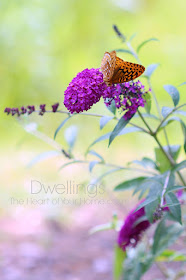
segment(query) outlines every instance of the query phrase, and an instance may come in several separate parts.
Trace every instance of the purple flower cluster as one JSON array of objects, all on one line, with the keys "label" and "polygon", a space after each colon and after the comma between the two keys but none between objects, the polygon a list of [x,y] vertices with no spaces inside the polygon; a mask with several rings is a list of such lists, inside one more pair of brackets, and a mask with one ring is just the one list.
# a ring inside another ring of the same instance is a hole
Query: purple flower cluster
[{"label": "purple flower cluster", "polygon": [[135,225],[135,224],[137,221],[139,219],[145,216],[145,211],[144,207],[135,212],[135,210],[136,208],[131,211],[127,217],[119,233],[118,240],[118,245],[125,251],[127,246],[130,246],[135,247],[140,239],[143,232],[147,230],[150,226],[150,222],[147,220],[142,221],[139,223]]},{"label": "purple flower cluster", "polygon": [[134,82],[130,81],[132,82],[128,82],[121,84],[113,85],[105,90],[103,94],[104,101],[106,105],[106,106],[110,106],[111,102],[114,100],[116,108],[120,109],[125,113],[123,117],[126,120],[130,119],[137,111],[138,107],[144,107],[145,103],[145,98],[144,100],[143,95],[148,92],[145,92],[144,87],[140,81]]},{"label": "purple flower cluster", "polygon": [[[7,115],[11,114],[13,116],[17,114],[17,116],[19,116],[27,113],[29,115],[33,113],[34,112],[36,112],[35,107],[36,106],[30,105],[29,105],[26,107],[22,106],[19,110],[19,108],[5,108],[4,112],[8,114]],[[45,106],[46,106],[45,104],[41,104],[40,106],[40,110],[38,111],[36,111],[40,114],[38,115],[43,115],[46,111]],[[59,103],[55,103],[57,104],[52,105],[52,112],[56,112],[59,106]]]},{"label": "purple flower cluster", "polygon": [[72,113],[76,112],[77,113],[78,113],[89,110],[93,105],[99,101],[104,91],[107,87],[105,83],[103,83],[103,76],[101,72],[97,69],[91,68],[93,69],[85,69],[81,72],[77,74],[77,75],[70,83],[65,92],[64,99],[64,104],[67,109]]}]

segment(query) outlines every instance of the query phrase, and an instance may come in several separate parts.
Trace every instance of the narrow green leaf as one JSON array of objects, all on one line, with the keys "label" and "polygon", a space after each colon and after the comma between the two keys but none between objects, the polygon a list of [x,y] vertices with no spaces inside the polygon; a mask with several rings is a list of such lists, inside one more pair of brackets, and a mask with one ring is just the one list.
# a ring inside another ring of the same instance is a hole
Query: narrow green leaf
[{"label": "narrow green leaf", "polygon": [[98,225],[92,228],[89,232],[89,234],[94,234],[98,232],[112,229],[112,223],[111,222],[109,223]]},{"label": "narrow green leaf", "polygon": [[115,127],[111,134],[109,138],[109,147],[110,145],[118,134],[123,130],[125,126],[129,123],[130,119],[126,120],[122,117],[124,116],[122,116]]},{"label": "narrow green leaf", "polygon": [[94,180],[93,180],[92,184],[96,184],[101,181],[102,181],[102,179],[108,175],[109,175],[118,171],[123,170],[120,168],[114,168],[116,169],[112,169],[104,173],[100,176]]},{"label": "narrow green leaf", "polygon": [[157,208],[159,204],[159,200],[157,199],[153,201],[145,206],[145,210],[146,216],[150,223],[153,223],[154,218],[153,213],[154,215],[155,211]]},{"label": "narrow green leaf", "polygon": [[122,191],[137,187],[140,185],[141,185],[142,181],[143,183],[144,181],[147,177],[139,177],[137,178],[123,182],[124,183],[121,183],[114,188],[114,191]]},{"label": "narrow green leaf", "polygon": [[145,168],[148,168],[157,169],[157,165],[156,164],[152,159],[145,157],[140,161],[141,160],[136,160],[132,161],[132,163],[137,164]]},{"label": "narrow green leaf", "polygon": [[165,249],[172,245],[181,234],[183,231],[183,227],[177,224],[172,225],[168,227],[166,227],[164,218],[158,225],[155,232],[153,245],[152,249],[152,253],[156,256],[160,255]]},{"label": "narrow green leaf", "polygon": [[64,135],[66,141],[70,148],[71,149],[73,148],[77,138],[78,129],[77,126],[72,125],[72,126],[69,127],[65,130]]},{"label": "narrow green leaf", "polygon": [[177,191],[182,189],[186,189],[186,186],[182,186],[176,185],[178,186],[169,186],[171,187],[167,188],[166,193]]},{"label": "narrow green leaf", "polygon": [[90,174],[97,163],[98,165],[99,161],[94,160],[96,161],[91,161],[89,164],[89,168]]},{"label": "narrow green leaf", "polygon": [[62,122],[58,127],[55,132],[54,135],[54,139],[55,139],[57,135],[60,130],[71,117],[70,115],[69,117],[68,117],[64,120]]},{"label": "narrow green leaf", "polygon": [[145,105],[145,109],[148,114],[150,114],[151,108],[151,95],[148,91],[147,93],[143,95],[143,97],[146,101]]},{"label": "narrow green leaf", "polygon": [[186,126],[184,122],[182,121],[180,122],[183,133],[184,140],[184,144],[183,145],[185,153],[186,153]]},{"label": "narrow green leaf", "polygon": [[174,193],[170,192],[165,195],[167,205],[168,203],[169,205],[169,210],[170,212],[176,220],[178,222],[181,224],[182,224],[181,217],[181,208],[180,203],[178,199]]},{"label": "narrow green leaf", "polygon": [[147,40],[146,40],[140,44],[137,48],[137,53],[139,53],[139,52],[143,46],[147,44],[148,42],[155,41],[159,41],[159,40],[155,38],[151,38]]},{"label": "narrow green leaf", "polygon": [[59,170],[60,171],[66,167],[73,164],[79,163],[83,163],[86,161],[81,160],[83,161],[79,160],[74,160],[69,162],[68,162],[60,167]]},{"label": "narrow green leaf", "polygon": [[145,71],[144,76],[146,76],[148,78],[152,77],[151,76],[157,68],[159,65],[160,64],[152,64],[148,66]]},{"label": "narrow green leaf", "polygon": [[87,154],[90,154],[95,156],[99,158],[100,160],[104,162],[104,160],[102,156],[95,151],[93,150],[89,150]]},{"label": "narrow green leaf", "polygon": [[105,116],[101,118],[100,121],[100,129],[103,129],[108,122],[114,118],[109,116]]},{"label": "narrow green leaf", "polygon": [[51,150],[52,151],[47,151],[40,154],[35,157],[31,160],[27,166],[29,168],[30,168],[36,164],[46,159],[56,156],[60,155],[60,152],[59,151]]},{"label": "narrow green leaf", "polygon": [[173,101],[175,107],[176,106],[177,106],[179,102],[180,97],[178,89],[174,86],[172,85],[164,85],[164,88],[168,93],[171,97]]},{"label": "narrow green leaf", "polygon": [[186,85],[186,82],[184,82],[179,85],[179,86]]},{"label": "narrow green leaf", "polygon": [[114,50],[117,52],[121,52],[126,53],[132,55],[133,55],[133,52],[129,51],[131,50],[123,49],[118,49]]},{"label": "narrow green leaf", "polygon": [[[124,128],[118,135],[119,136],[134,132],[141,131],[141,129],[134,127],[126,127],[128,128]],[[103,135],[96,139],[89,147],[89,149],[94,145],[97,143],[102,141],[105,140],[109,139],[110,135],[111,137],[111,132],[108,133]]]},{"label": "narrow green leaf", "polygon": [[175,165],[175,167],[173,169],[174,172],[176,172],[182,169],[186,168],[186,160],[183,161]]},{"label": "narrow green leaf", "polygon": [[168,107],[162,107],[162,112],[161,112],[163,117],[165,118],[172,110],[172,108]]},{"label": "narrow green leaf", "polygon": [[132,34],[128,41],[130,42],[136,37],[137,33],[133,33],[135,34]]},{"label": "narrow green leaf", "polygon": [[115,249],[114,256],[115,254],[114,263],[114,270],[113,268],[114,274],[114,280],[118,280],[122,278],[121,277],[123,270],[123,263],[126,257],[126,252],[125,252],[117,245],[115,245]]},{"label": "narrow green leaf", "polygon": [[136,212],[147,205],[157,200],[157,196],[152,196],[148,198],[147,198],[141,203],[140,204],[136,209],[134,212]]}]

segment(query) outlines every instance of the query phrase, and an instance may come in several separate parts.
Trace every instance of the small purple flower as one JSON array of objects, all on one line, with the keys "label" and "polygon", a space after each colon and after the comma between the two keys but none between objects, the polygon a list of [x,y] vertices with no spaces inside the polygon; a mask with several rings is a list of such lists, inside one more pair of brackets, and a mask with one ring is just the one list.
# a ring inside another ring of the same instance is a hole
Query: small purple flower
[{"label": "small purple flower", "polygon": [[93,105],[99,101],[104,91],[107,87],[105,83],[103,83],[103,76],[101,72],[97,69],[91,68],[93,69],[86,69],[79,73],[77,75],[70,83],[65,92],[64,99],[64,104],[67,109],[72,113],[76,112],[77,113],[78,113],[89,110]]},{"label": "small purple flower", "polygon": [[11,112],[11,108],[6,107],[4,111],[5,114],[6,112],[8,116]]},{"label": "small purple flower", "polygon": [[40,109],[39,115],[43,115],[46,111],[45,106],[47,105],[45,104],[41,104],[40,107],[41,111]]},{"label": "small purple flower", "polygon": [[21,114],[25,114],[27,111],[27,110],[23,105],[21,108]]},{"label": "small purple flower", "polygon": [[125,113],[123,117],[127,120],[131,118],[137,111],[138,107],[144,107],[145,103],[143,96],[146,93],[143,86],[140,81],[136,81],[138,82],[128,82],[121,84],[113,85],[110,87],[105,89],[103,96],[106,106],[109,106],[113,100],[114,100],[116,108],[120,109]]},{"label": "small purple flower", "polygon": [[33,106],[28,105],[30,106],[27,106],[28,110],[28,114],[30,114],[34,112],[35,110],[35,106],[31,105]]},{"label": "small purple flower", "polygon": [[56,112],[59,106],[59,103],[55,103],[57,104],[52,105],[52,111],[55,112]]}]

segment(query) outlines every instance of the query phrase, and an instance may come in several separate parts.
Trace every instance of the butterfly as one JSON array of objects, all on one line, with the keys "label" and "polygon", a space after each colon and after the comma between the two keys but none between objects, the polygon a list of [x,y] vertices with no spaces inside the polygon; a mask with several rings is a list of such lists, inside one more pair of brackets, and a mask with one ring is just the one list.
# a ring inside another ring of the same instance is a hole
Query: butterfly
[{"label": "butterfly", "polygon": [[131,81],[143,74],[144,70],[145,72],[145,67],[139,64],[137,64],[125,61],[120,58],[116,56],[116,51],[111,51],[113,52],[105,52],[101,64],[101,69],[103,76],[103,80],[107,85],[108,86],[112,86],[112,84],[122,83]]}]

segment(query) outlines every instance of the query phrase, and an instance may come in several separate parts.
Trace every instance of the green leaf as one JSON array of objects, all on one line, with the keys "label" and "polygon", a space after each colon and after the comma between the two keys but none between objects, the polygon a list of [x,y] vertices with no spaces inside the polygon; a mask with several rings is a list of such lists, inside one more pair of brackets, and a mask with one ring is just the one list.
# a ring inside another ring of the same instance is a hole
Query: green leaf
[{"label": "green leaf", "polygon": [[89,232],[89,234],[95,234],[95,233],[107,230],[109,230],[113,229],[113,226],[111,221],[110,223],[102,224],[103,225],[98,225],[92,228]]},{"label": "green leaf", "polygon": [[184,144],[183,145],[185,153],[186,153],[186,126],[184,122],[182,121],[180,122],[183,133],[184,140]]},{"label": "green leaf", "polygon": [[185,111],[178,110],[173,113],[175,114],[179,114],[185,116],[186,116],[186,111]]},{"label": "green leaf", "polygon": [[130,42],[136,37],[137,33],[133,33],[135,34],[132,34],[128,41]]},{"label": "green leaf", "polygon": [[164,85],[164,88],[168,93],[171,97],[173,101],[175,107],[176,106],[177,106],[179,102],[180,97],[178,89],[174,86],[172,85]]},{"label": "green leaf", "polygon": [[65,139],[68,144],[70,148],[70,151],[74,146],[75,142],[77,138],[78,128],[75,126],[73,125],[69,127],[65,130],[64,135]]},{"label": "green leaf", "polygon": [[104,162],[104,160],[102,156],[93,150],[90,150],[86,153],[89,154],[93,155],[97,157],[103,162]]},{"label": "green leaf", "polygon": [[139,53],[139,52],[143,46],[147,44],[148,42],[155,41],[159,41],[159,40],[155,38],[151,38],[147,40],[146,40],[140,44],[137,48],[137,53]]},{"label": "green leaf", "polygon": [[153,245],[152,249],[152,253],[156,256],[160,255],[165,249],[172,245],[181,234],[183,231],[183,227],[177,224],[174,224],[170,226],[166,227],[164,218],[158,225],[155,232]]},{"label": "green leaf", "polygon": [[162,112],[161,112],[163,117],[165,118],[168,114],[169,115],[170,112],[171,114],[172,108],[168,107],[162,107]]},{"label": "green leaf", "polygon": [[36,164],[44,160],[52,157],[57,156],[61,154],[59,151],[51,150],[52,151],[47,151],[40,154],[35,157],[31,160],[27,166],[29,168],[30,168]]},{"label": "green leaf", "polygon": [[186,160],[183,161],[175,165],[172,171],[176,172],[182,169],[186,168]]},{"label": "green leaf", "polygon": [[109,116],[105,116],[101,118],[100,121],[100,129],[103,129],[108,122],[114,118]]},{"label": "green leaf", "polygon": [[132,161],[132,163],[137,164],[145,168],[149,168],[148,167],[153,169],[157,169],[157,165],[156,164],[152,159],[145,157],[141,160],[142,161],[136,160]]},{"label": "green leaf", "polygon": [[183,83],[178,86],[186,85],[186,82],[183,82]]},{"label": "green leaf", "polygon": [[[156,162],[161,172],[162,173],[166,171],[171,168],[170,162],[169,161],[164,154],[160,148],[158,147],[159,148],[155,148],[155,150]],[[171,145],[170,148],[171,156],[172,156],[174,160],[176,160],[179,154],[181,146],[179,145]],[[166,152],[169,153],[169,149],[168,146],[165,146],[163,147]]]},{"label": "green leaf", "polygon": [[178,199],[174,193],[170,192],[170,193],[165,194],[166,202],[169,206],[169,210],[171,214],[172,214],[175,219],[175,220],[181,224],[182,224],[181,217],[181,207]]},{"label": "green leaf", "polygon": [[72,116],[68,116],[65,120],[64,119],[60,125],[59,125],[54,134],[54,139],[55,139],[57,135],[60,130],[71,117]]},{"label": "green leaf", "polygon": [[[142,131],[141,129],[134,127],[126,127],[128,128],[124,128],[118,135],[119,136],[134,132],[141,131]],[[97,143],[102,141],[105,140],[109,139],[110,135],[111,137],[111,132],[110,132],[106,134],[105,134],[98,138],[90,145],[88,149],[89,149],[94,145]]]},{"label": "green leaf", "polygon": [[145,71],[144,76],[146,76],[148,78],[152,77],[151,76],[159,65],[160,64],[152,64],[148,66]]},{"label": "green leaf", "polygon": [[125,126],[129,123],[130,119],[126,120],[122,117],[124,116],[122,116],[115,127],[111,134],[109,138],[109,147],[110,145],[118,134],[123,130]]},{"label": "green leaf", "polygon": [[135,210],[134,212],[136,212],[147,205],[157,200],[157,196],[151,196],[147,198],[141,203],[140,204]]},{"label": "green leaf", "polygon": [[166,193],[177,191],[182,189],[186,189],[186,186],[182,186],[176,185],[178,186],[171,186],[167,188]]},{"label": "green leaf", "polygon": [[115,245],[115,249],[114,256],[115,254],[114,261],[114,270],[113,268],[114,274],[114,280],[119,280],[122,274],[123,268],[123,263],[126,257],[126,252],[125,252],[117,245]]},{"label": "green leaf", "polygon": [[124,183],[121,183],[114,188],[114,191],[122,191],[137,187],[143,182],[144,182],[144,180],[148,177],[139,177],[137,178],[123,182]]},{"label": "green leaf", "polygon": [[151,94],[148,92],[144,94],[143,97],[146,101],[145,105],[145,109],[148,114],[150,114],[151,106]]},{"label": "green leaf", "polygon": [[91,173],[96,164],[100,163],[101,162],[94,160],[96,161],[91,161],[89,164],[89,169],[90,173]]},{"label": "green leaf", "polygon": [[74,161],[67,162],[67,163],[62,165],[59,169],[59,171],[60,171],[66,167],[73,164],[80,163],[87,163],[85,161],[81,160],[72,160]]},{"label": "green leaf", "polygon": [[146,216],[150,223],[153,223],[153,219],[154,219],[153,215],[159,204],[159,200],[157,199],[153,201],[145,206],[145,210]]},{"label": "green leaf", "polygon": [[123,49],[118,49],[114,50],[117,52],[121,52],[126,53],[132,55],[133,55],[133,52],[129,51],[131,50]]},{"label": "green leaf", "polygon": [[114,168],[116,169],[112,169],[104,173],[100,176],[94,180],[93,179],[93,183],[91,184],[96,184],[102,180],[102,179],[108,175],[109,175],[118,171],[121,171],[123,169],[121,168]]}]

